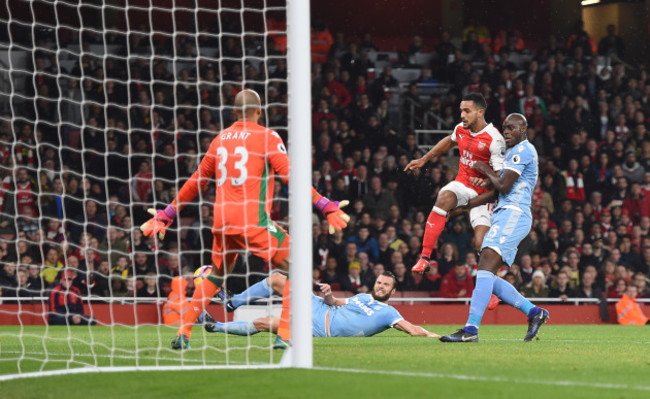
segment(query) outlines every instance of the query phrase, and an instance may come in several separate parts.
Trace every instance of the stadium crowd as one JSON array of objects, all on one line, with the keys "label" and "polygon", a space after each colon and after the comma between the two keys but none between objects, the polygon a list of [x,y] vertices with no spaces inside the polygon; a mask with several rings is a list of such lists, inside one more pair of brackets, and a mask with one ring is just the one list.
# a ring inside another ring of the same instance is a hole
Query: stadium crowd
[{"label": "stadium crowd", "polygon": [[[358,293],[369,292],[379,274],[390,269],[398,278],[398,291],[425,291],[444,298],[471,297],[477,264],[466,214],[448,221],[429,271],[423,277],[409,272],[420,256],[424,223],[439,190],[456,175],[457,161],[453,154],[433,160],[423,171],[403,173],[404,165],[423,154],[410,123],[430,114],[450,132],[458,121],[460,96],[470,92],[481,92],[489,103],[485,119],[499,128],[507,113],[520,112],[528,118],[528,136],[540,155],[540,176],[533,200],[534,226],[522,243],[515,264],[499,273],[528,297],[579,298],[619,298],[634,284],[640,297],[650,297],[650,81],[646,65],[626,65],[624,44],[612,29],[597,47],[580,25],[566,44],[553,36],[539,49],[528,48],[517,31],[488,33],[484,27],[468,27],[460,48],[444,30],[438,38],[414,38],[407,52],[377,70],[369,55],[380,50],[368,33],[359,41],[332,34],[324,24],[316,23],[312,35],[313,185],[332,200],[351,200],[347,210],[353,221],[346,231],[329,236],[327,222],[314,216],[313,279],[331,284],[333,289]],[[232,100],[243,84],[259,92],[266,103],[265,123],[286,138],[286,67],[282,37],[269,37],[266,44],[219,35],[222,61],[202,55],[214,44],[209,35],[150,39],[138,34],[124,35],[113,29],[102,37],[85,30],[81,41],[88,51],[67,71],[58,58],[63,53],[48,50],[47,38],[35,37],[33,73],[22,74],[27,101],[14,103],[15,114],[3,114],[0,132],[2,188],[0,192],[0,283],[4,297],[47,295],[66,272],[82,295],[166,297],[173,276],[185,276],[209,261],[212,184],[197,202],[183,210],[178,234],[169,234],[164,243],[144,238],[137,226],[146,219],[146,209],[170,203],[182,183],[195,169],[213,137],[232,122]],[[272,219],[287,221],[287,188],[277,183]],[[95,57],[89,49],[105,39],[119,56]],[[420,69],[419,79],[402,83],[392,74],[399,68]],[[266,267],[251,259],[238,265],[234,273],[264,272]],[[239,62],[244,53],[267,57],[261,64]],[[228,279],[228,288],[239,292],[246,282],[238,278]],[[61,37],[61,45],[80,42],[77,31]],[[418,93],[424,86],[433,84],[444,89],[431,95]],[[413,55],[429,51],[433,55],[424,63],[415,63]],[[400,95],[399,113],[391,109],[392,96]],[[33,47],[31,36],[13,38]],[[437,43],[430,49],[423,43],[427,40]],[[221,26],[237,33],[237,26]],[[169,56],[177,57],[173,68]],[[408,88],[400,93],[400,82]]]}]

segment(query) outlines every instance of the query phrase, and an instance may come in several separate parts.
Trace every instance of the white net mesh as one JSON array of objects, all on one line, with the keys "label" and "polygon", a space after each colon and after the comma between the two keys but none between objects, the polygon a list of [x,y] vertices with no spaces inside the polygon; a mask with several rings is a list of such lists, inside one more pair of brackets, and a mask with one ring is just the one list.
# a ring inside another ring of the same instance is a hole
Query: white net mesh
[{"label": "white net mesh", "polygon": [[[263,97],[263,124],[279,132],[286,141],[287,119],[285,1],[230,1],[64,0],[56,1],[7,2],[0,7],[0,178],[0,247],[1,323],[0,374],[19,373],[83,366],[243,365],[274,363],[270,335],[236,338],[221,334],[206,336],[198,326],[191,345],[202,350],[179,353],[168,348],[177,328],[162,325],[174,276],[190,276],[198,266],[210,263],[213,183],[184,209],[163,242],[144,238],[137,227],[148,218],[146,208],[166,206],[195,169],[215,134],[233,122],[233,96],[244,87],[256,90]],[[269,275],[269,266],[255,258],[240,256],[233,275],[227,281],[227,289],[238,292]],[[288,206],[284,187],[277,188],[271,217],[281,225],[286,222]],[[218,320],[228,317],[222,306],[214,304],[212,313]],[[68,326],[92,321],[97,326]],[[83,317],[75,316],[83,304]]]}]

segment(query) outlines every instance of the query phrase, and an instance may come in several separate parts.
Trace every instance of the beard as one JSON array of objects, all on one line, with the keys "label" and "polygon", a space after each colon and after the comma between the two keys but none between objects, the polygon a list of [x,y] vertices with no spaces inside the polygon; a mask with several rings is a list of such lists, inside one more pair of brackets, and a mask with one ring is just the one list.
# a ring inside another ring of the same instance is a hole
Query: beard
[{"label": "beard", "polygon": [[372,293],[372,298],[373,296],[374,300],[381,302],[386,302],[390,299],[391,295],[391,293],[389,292],[382,296],[378,295],[374,290]]}]

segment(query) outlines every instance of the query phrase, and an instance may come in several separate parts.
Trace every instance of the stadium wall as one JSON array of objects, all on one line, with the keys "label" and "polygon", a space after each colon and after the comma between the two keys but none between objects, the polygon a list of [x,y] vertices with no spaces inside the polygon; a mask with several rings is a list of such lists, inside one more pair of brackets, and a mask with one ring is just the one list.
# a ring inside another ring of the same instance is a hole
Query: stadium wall
[{"label": "stadium wall", "polygon": [[[162,324],[161,312],[162,306],[155,304],[117,304],[95,303],[91,305],[86,303],[85,308],[99,323],[108,325],[115,324],[121,325]],[[462,304],[416,304],[412,305],[394,305],[404,318],[416,324],[465,324],[468,312],[468,305]],[[616,323],[616,315],[614,304],[608,305],[609,317],[609,322],[603,322],[600,317],[599,306],[595,304],[572,305],[550,304],[543,306],[549,310],[552,324],[611,324]],[[0,325],[45,325],[47,317],[47,304],[35,303],[33,304],[6,304],[0,305]],[[486,312],[482,324],[524,324],[528,321],[520,312],[509,306],[500,305],[495,310]],[[222,305],[215,304],[209,307],[210,313],[219,321],[232,320],[232,316],[224,313]],[[645,311],[650,317],[650,312],[646,306]]]}]

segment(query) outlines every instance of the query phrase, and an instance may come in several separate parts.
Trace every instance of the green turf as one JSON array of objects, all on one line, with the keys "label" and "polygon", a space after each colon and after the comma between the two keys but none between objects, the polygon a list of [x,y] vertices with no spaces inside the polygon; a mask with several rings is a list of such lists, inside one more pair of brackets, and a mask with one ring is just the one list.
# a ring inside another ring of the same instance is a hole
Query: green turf
[{"label": "green turf", "polygon": [[[456,398],[634,398],[650,396],[650,335],[645,327],[548,325],[543,327],[540,340],[532,343],[521,342],[526,326],[484,326],[481,331],[481,343],[443,344],[434,339],[410,337],[396,331],[389,331],[372,338],[314,338],[314,370],[218,370],[135,372],[77,374],[0,382],[0,398],[155,398],[178,397],[243,398],[312,398],[411,397],[415,395]],[[226,336],[222,334],[205,334],[197,327],[192,343],[194,349],[181,353],[168,349],[174,330],[164,327],[76,328],[50,327],[46,336],[44,327],[0,327],[0,375],[35,371],[87,366],[119,366],[208,365],[279,362],[281,353],[268,350],[273,337],[268,334],[259,334],[250,338],[228,336],[230,350],[225,352]],[[431,331],[447,333],[454,331],[454,326],[430,326]]]}]

